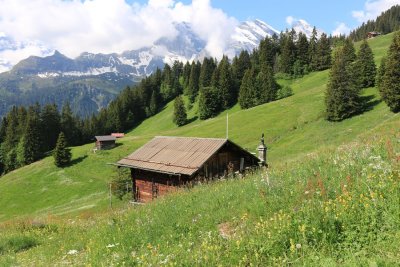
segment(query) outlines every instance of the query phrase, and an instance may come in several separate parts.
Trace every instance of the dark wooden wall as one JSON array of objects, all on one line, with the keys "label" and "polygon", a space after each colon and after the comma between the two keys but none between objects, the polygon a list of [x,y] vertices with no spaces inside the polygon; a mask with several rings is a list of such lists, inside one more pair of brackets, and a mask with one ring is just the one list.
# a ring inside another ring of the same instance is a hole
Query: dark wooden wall
[{"label": "dark wooden wall", "polygon": [[225,176],[231,172],[235,172],[239,171],[241,158],[243,158],[243,169],[253,166],[257,164],[252,157],[228,143],[216,153],[193,175],[191,177],[183,175],[172,175],[137,169],[131,169],[131,174],[134,191],[133,193],[136,201],[143,202],[149,202],[171,191],[175,191],[180,187],[201,180],[207,180]]}]

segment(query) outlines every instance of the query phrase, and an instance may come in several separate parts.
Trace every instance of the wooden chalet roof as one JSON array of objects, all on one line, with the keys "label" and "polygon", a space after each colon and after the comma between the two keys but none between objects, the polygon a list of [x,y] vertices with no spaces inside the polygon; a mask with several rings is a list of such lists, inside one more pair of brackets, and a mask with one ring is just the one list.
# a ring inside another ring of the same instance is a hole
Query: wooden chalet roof
[{"label": "wooden chalet roof", "polygon": [[114,136],[109,135],[105,136],[95,136],[96,140],[101,142],[104,141],[116,141],[116,137]]},{"label": "wooden chalet roof", "polygon": [[213,155],[224,145],[229,142],[250,155],[254,157],[255,156],[241,148],[227,139],[207,138],[177,137],[171,137],[159,136],[154,138],[143,146],[130,155],[118,161],[116,165],[126,167],[141,169],[164,173],[175,174],[192,175]]}]

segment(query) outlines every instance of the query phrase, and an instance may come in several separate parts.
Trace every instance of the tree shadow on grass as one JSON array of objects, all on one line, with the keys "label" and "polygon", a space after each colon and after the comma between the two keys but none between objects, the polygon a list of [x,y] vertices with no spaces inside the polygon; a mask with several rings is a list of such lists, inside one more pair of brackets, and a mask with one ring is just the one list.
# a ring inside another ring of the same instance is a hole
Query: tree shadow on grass
[{"label": "tree shadow on grass", "polygon": [[187,120],[185,124],[185,125],[188,124],[189,124],[197,120],[198,118],[198,116],[194,116],[194,117]]},{"label": "tree shadow on grass", "polygon": [[360,112],[359,112],[355,115],[360,115],[364,113],[365,112],[371,111],[372,109],[380,103],[383,101],[380,99],[375,99],[375,95],[369,95],[367,96],[362,96],[360,97],[361,107]]},{"label": "tree shadow on grass", "polygon": [[80,163],[88,157],[88,155],[83,155],[85,156],[82,156],[72,160],[71,161],[66,167],[70,167],[72,166]]}]

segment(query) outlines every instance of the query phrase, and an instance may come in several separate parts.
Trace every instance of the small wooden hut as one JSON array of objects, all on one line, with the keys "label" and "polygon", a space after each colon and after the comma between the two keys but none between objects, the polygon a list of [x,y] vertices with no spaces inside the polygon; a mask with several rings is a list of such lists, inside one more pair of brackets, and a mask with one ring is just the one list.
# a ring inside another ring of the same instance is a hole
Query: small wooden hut
[{"label": "small wooden hut", "polygon": [[[117,166],[130,168],[132,181],[133,195],[135,201],[142,202],[148,202],[170,191],[174,191],[178,187],[197,180],[210,179],[227,175],[234,172],[241,171],[254,166],[258,166],[260,160],[254,155],[227,139],[207,138],[175,137],[170,137],[160,136],[153,139],[130,155],[122,159],[116,163]],[[261,162],[265,162],[266,158],[266,147],[264,146],[264,153]]]},{"label": "small wooden hut", "polygon": [[110,149],[115,147],[116,145],[116,137],[114,136],[109,135],[107,136],[95,136],[96,141],[95,146],[95,147],[97,150]]}]

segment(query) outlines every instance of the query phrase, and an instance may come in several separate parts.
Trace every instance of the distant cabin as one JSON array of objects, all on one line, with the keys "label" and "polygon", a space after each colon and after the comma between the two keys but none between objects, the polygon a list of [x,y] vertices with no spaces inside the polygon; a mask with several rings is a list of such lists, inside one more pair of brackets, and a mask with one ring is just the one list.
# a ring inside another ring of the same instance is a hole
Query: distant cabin
[{"label": "distant cabin", "polygon": [[111,136],[115,136],[117,138],[123,138],[125,136],[124,133],[112,133]]},{"label": "distant cabin", "polygon": [[95,136],[96,141],[95,146],[97,150],[101,150],[114,148],[116,145],[116,137],[114,136],[109,135],[105,136]]},{"label": "distant cabin", "polygon": [[[116,163],[116,166],[130,168],[132,181],[133,195],[136,202],[148,202],[177,188],[196,181],[221,177],[237,171],[243,171],[247,168],[258,166],[260,160],[253,154],[249,152],[227,139],[207,138],[179,137],[170,137],[160,136],[153,139],[130,155],[122,159]],[[265,161],[266,152],[266,148],[263,144],[263,156]]]},{"label": "distant cabin", "polygon": [[373,38],[382,34],[380,32],[372,31],[373,32],[368,32],[367,34],[367,38]]}]

